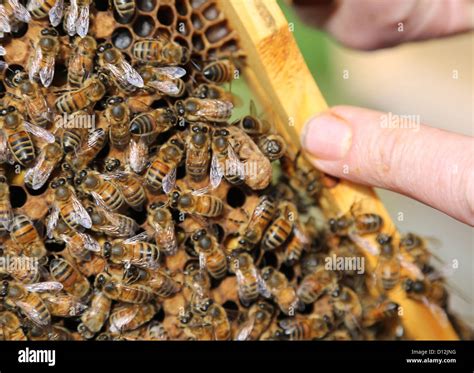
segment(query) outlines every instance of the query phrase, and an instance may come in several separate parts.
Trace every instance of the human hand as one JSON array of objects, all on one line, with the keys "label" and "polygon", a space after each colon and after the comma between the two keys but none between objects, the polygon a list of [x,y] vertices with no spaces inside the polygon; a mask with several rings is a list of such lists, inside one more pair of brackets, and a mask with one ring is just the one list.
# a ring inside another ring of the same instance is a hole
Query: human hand
[{"label": "human hand", "polygon": [[[404,126],[393,126],[393,115],[355,107],[338,106],[309,120],[303,133],[302,143],[307,152],[314,157],[311,161],[323,172],[355,182],[396,191],[428,204],[467,224],[474,225],[474,141],[472,137],[464,136],[428,127],[415,122],[407,122]],[[416,40],[445,35],[469,29],[468,9],[473,3],[469,1],[436,1],[427,3],[423,0],[381,0],[377,1],[363,0],[348,0],[340,2],[294,0],[305,19],[312,19],[316,24],[321,25],[344,44],[362,49],[370,49],[398,44],[403,41]],[[411,26],[401,33],[397,31],[398,21]],[[302,2],[314,4],[302,6]]]}]

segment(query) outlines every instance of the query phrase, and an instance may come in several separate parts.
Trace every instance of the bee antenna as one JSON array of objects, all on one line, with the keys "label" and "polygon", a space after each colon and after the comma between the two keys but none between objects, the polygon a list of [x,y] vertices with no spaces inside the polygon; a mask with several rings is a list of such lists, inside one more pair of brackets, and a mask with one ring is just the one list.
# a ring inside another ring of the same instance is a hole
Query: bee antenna
[{"label": "bee antenna", "polygon": [[201,66],[198,65],[197,62],[192,59],[190,59],[191,64],[199,71],[201,72],[202,71]]}]

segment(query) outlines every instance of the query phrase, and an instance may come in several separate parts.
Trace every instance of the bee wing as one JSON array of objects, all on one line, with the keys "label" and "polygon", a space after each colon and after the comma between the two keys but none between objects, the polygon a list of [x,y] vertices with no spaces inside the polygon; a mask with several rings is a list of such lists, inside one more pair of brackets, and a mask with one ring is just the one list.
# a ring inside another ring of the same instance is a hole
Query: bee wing
[{"label": "bee wing", "polygon": [[[120,333],[124,329],[126,325],[130,323],[136,316],[138,314],[140,305],[134,305],[130,307],[134,308],[132,312],[129,312],[125,313],[121,312],[121,316],[120,318],[116,317],[111,317],[110,320],[111,320],[110,331],[113,333]],[[118,309],[118,312],[120,312],[120,309]]]},{"label": "bee wing", "polygon": [[78,232],[77,234],[78,234],[82,237],[84,244],[84,248],[89,251],[96,252],[100,252],[101,248],[99,243],[90,235],[85,233]]},{"label": "bee wing", "polygon": [[243,162],[241,162],[239,157],[236,153],[231,145],[229,145],[228,148],[228,157],[227,162],[230,162],[229,163],[228,167],[234,171],[240,179],[245,179],[245,166]]},{"label": "bee wing", "polygon": [[204,254],[203,253],[199,253],[199,265],[201,270],[205,270],[206,268],[206,258]]},{"label": "bee wing", "polygon": [[130,244],[142,241],[149,241],[152,237],[145,231],[138,234],[123,241],[123,244]]},{"label": "bee wing", "polygon": [[185,69],[181,67],[170,66],[168,67],[160,67],[156,69],[158,73],[160,73],[166,75],[171,78],[180,78],[186,75],[186,71]]},{"label": "bee wing", "polygon": [[422,302],[426,305],[433,315],[434,315],[440,320],[442,324],[446,326],[449,325],[449,320],[447,315],[445,311],[439,306],[438,305],[431,302],[430,303],[429,299],[425,296],[422,297]]},{"label": "bee wing", "polygon": [[163,178],[162,185],[163,191],[167,194],[169,194],[174,188],[176,182],[176,178],[177,172],[176,168],[174,168]]},{"label": "bee wing", "polygon": [[13,14],[15,18],[22,22],[27,23],[31,22],[31,16],[26,8],[17,0],[8,0],[8,1],[10,5],[13,10]]},{"label": "bee wing", "polygon": [[124,59],[122,59],[121,63],[121,67],[125,74],[125,78],[128,83],[140,88],[144,87],[144,83],[142,78],[138,72]]},{"label": "bee wing", "polygon": [[148,85],[153,88],[157,89],[158,91],[167,95],[175,95],[179,94],[179,88],[177,84],[171,80],[164,81],[154,80],[149,82],[148,81]]},{"label": "bee wing", "polygon": [[0,163],[3,163],[8,162],[9,157],[9,153],[8,148],[7,139],[3,131],[0,131]]},{"label": "bee wing", "polygon": [[53,27],[55,27],[59,25],[63,16],[64,6],[64,0],[56,0],[55,4],[53,6],[49,12],[49,16],[50,22],[51,23]]},{"label": "bee wing", "polygon": [[25,182],[29,183],[33,190],[39,190],[46,183],[55,167],[55,164],[51,162],[45,162],[45,156],[44,152],[41,152],[34,167],[27,170],[25,176]]},{"label": "bee wing", "polygon": [[132,139],[130,143],[129,150],[129,163],[132,170],[136,173],[141,173],[144,169],[147,163],[146,156],[147,158],[148,148],[144,139],[140,139],[136,141]]},{"label": "bee wing", "polygon": [[79,36],[83,38],[87,35],[89,27],[89,5],[85,5],[87,6],[81,6],[79,9],[79,13],[78,17],[76,21],[76,31]]},{"label": "bee wing", "polygon": [[101,128],[89,132],[89,136],[87,141],[88,147],[94,147],[97,143],[102,141],[105,134],[104,130]]},{"label": "bee wing", "polygon": [[213,154],[211,162],[210,173],[210,183],[213,189],[217,188],[220,184],[222,180],[224,175],[224,171],[217,156],[218,155]]},{"label": "bee wing", "polygon": [[354,232],[349,232],[349,237],[353,243],[354,243],[361,249],[366,253],[370,254],[375,256],[379,254],[379,250],[378,247]]},{"label": "bee wing", "polygon": [[403,255],[399,254],[397,256],[400,262],[401,266],[405,268],[407,270],[418,279],[423,279],[424,276],[423,273],[417,265],[406,260]]},{"label": "bee wing", "polygon": [[53,206],[50,213],[47,218],[46,225],[46,234],[49,239],[53,239],[53,232],[56,226],[59,219],[59,209],[55,206]]},{"label": "bee wing", "polygon": [[244,324],[242,326],[239,330],[237,335],[236,338],[238,341],[244,341],[248,339],[250,335],[254,328],[255,322],[255,317],[253,317]]},{"label": "bee wing", "polygon": [[294,228],[293,231],[295,235],[298,239],[303,245],[307,245],[311,243],[311,241],[307,234],[304,231],[300,226],[299,224],[294,224]]},{"label": "bee wing", "polygon": [[257,277],[258,288],[259,292],[262,296],[266,298],[270,298],[272,294],[271,293],[268,287],[262,277],[258,274]]},{"label": "bee wing", "polygon": [[53,281],[45,281],[47,282],[42,282],[25,285],[25,289],[29,291],[30,292],[34,292],[38,293],[42,292],[46,292],[50,291],[57,292],[63,289],[63,285],[59,282]]},{"label": "bee wing", "polygon": [[73,36],[76,32],[76,21],[78,17],[78,9],[77,0],[71,0],[70,6],[69,9],[64,26],[65,29],[70,36]]},{"label": "bee wing", "polygon": [[40,61],[41,61],[43,57],[41,48],[37,47],[35,49],[35,54],[30,64],[28,73],[30,81],[34,81],[37,74],[38,74],[40,67]]},{"label": "bee wing", "polygon": [[111,224],[106,224],[100,227],[102,231],[112,236],[121,237],[125,237],[135,235],[135,233],[138,228],[138,226],[134,220],[130,228],[125,230],[117,214],[111,212],[106,209],[101,209],[101,210],[105,217],[109,222]]},{"label": "bee wing", "polygon": [[40,5],[39,0],[28,0],[27,7],[26,5],[27,10],[31,12],[32,11],[36,9],[41,6]]},{"label": "bee wing", "polygon": [[26,121],[24,121],[24,129],[36,137],[40,138],[44,140],[49,143],[53,143],[55,142],[55,138],[54,134],[39,126],[33,124]]},{"label": "bee wing", "polygon": [[22,311],[28,318],[36,324],[42,326],[48,326],[50,320],[46,321],[42,319],[41,314],[35,307],[30,304],[26,302],[20,301],[16,301],[15,303]]},{"label": "bee wing", "polygon": [[82,226],[87,229],[90,229],[92,226],[92,222],[90,217],[88,213],[81,203],[73,193],[71,197],[74,209],[73,216],[74,221],[81,225]]},{"label": "bee wing", "polygon": [[[10,33],[11,32],[11,28],[9,18],[4,5],[2,4],[0,4],[0,32],[6,33]],[[2,46],[3,50],[5,49]],[[5,55],[5,53],[1,54],[4,55]]]},{"label": "bee wing", "polygon": [[43,66],[39,71],[40,79],[44,87],[49,87],[53,79],[54,75],[55,57],[51,55],[50,55],[45,58],[46,60]]}]

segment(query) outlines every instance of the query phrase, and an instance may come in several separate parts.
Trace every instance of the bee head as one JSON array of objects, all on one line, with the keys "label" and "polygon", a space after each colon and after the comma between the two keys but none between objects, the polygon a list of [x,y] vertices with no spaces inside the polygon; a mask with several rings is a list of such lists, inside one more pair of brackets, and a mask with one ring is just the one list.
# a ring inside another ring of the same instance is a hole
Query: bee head
[{"label": "bee head", "polygon": [[193,314],[188,310],[185,311],[179,314],[178,318],[181,324],[185,325],[189,324],[193,317]]},{"label": "bee head", "polygon": [[266,281],[268,281],[274,273],[275,272],[274,268],[270,267],[265,267],[264,269],[263,267],[261,274],[262,274],[262,278]]},{"label": "bee head", "polygon": [[112,172],[120,168],[121,164],[120,160],[116,158],[110,158],[105,161],[105,167],[106,171],[111,172]]},{"label": "bee head", "polygon": [[4,298],[8,295],[9,291],[9,282],[5,280],[4,282],[3,280],[0,286],[0,298]]},{"label": "bee head", "polygon": [[103,255],[105,259],[109,259],[111,257],[112,251],[112,244],[110,242],[106,241],[103,245]]},{"label": "bee head", "polygon": [[108,274],[104,273],[100,273],[96,278],[95,283],[95,285],[98,290],[102,290],[105,286],[107,286],[112,283],[110,282],[111,276]]},{"label": "bee head", "polygon": [[177,208],[180,198],[181,195],[179,191],[176,190],[172,192],[171,197],[171,204],[170,202],[171,207],[176,208]]},{"label": "bee head", "polygon": [[183,116],[185,115],[185,109],[184,102],[181,100],[177,100],[175,104],[175,108],[178,115],[182,117]]},{"label": "bee head", "polygon": [[205,229],[199,229],[198,231],[193,234],[192,239],[195,241],[199,241],[204,237],[208,234],[207,233]]}]

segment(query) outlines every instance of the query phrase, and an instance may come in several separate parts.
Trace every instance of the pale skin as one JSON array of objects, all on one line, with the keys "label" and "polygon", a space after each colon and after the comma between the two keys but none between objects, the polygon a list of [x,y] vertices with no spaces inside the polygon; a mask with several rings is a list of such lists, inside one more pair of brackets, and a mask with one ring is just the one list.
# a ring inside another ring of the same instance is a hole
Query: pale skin
[{"label": "pale skin", "polygon": [[[381,124],[388,114],[366,109],[347,106],[336,106],[324,113],[308,120],[303,134],[302,143],[307,152],[312,155],[312,161],[320,169],[329,174],[356,182],[396,191],[425,203],[467,224],[474,226],[474,138],[420,125],[418,130],[385,127]],[[441,37],[472,30],[474,23],[474,2],[469,0],[315,0],[294,0],[294,6],[304,20],[325,30],[346,47],[369,50],[393,46],[404,42]],[[403,22],[407,31],[397,32],[398,22]]]}]

